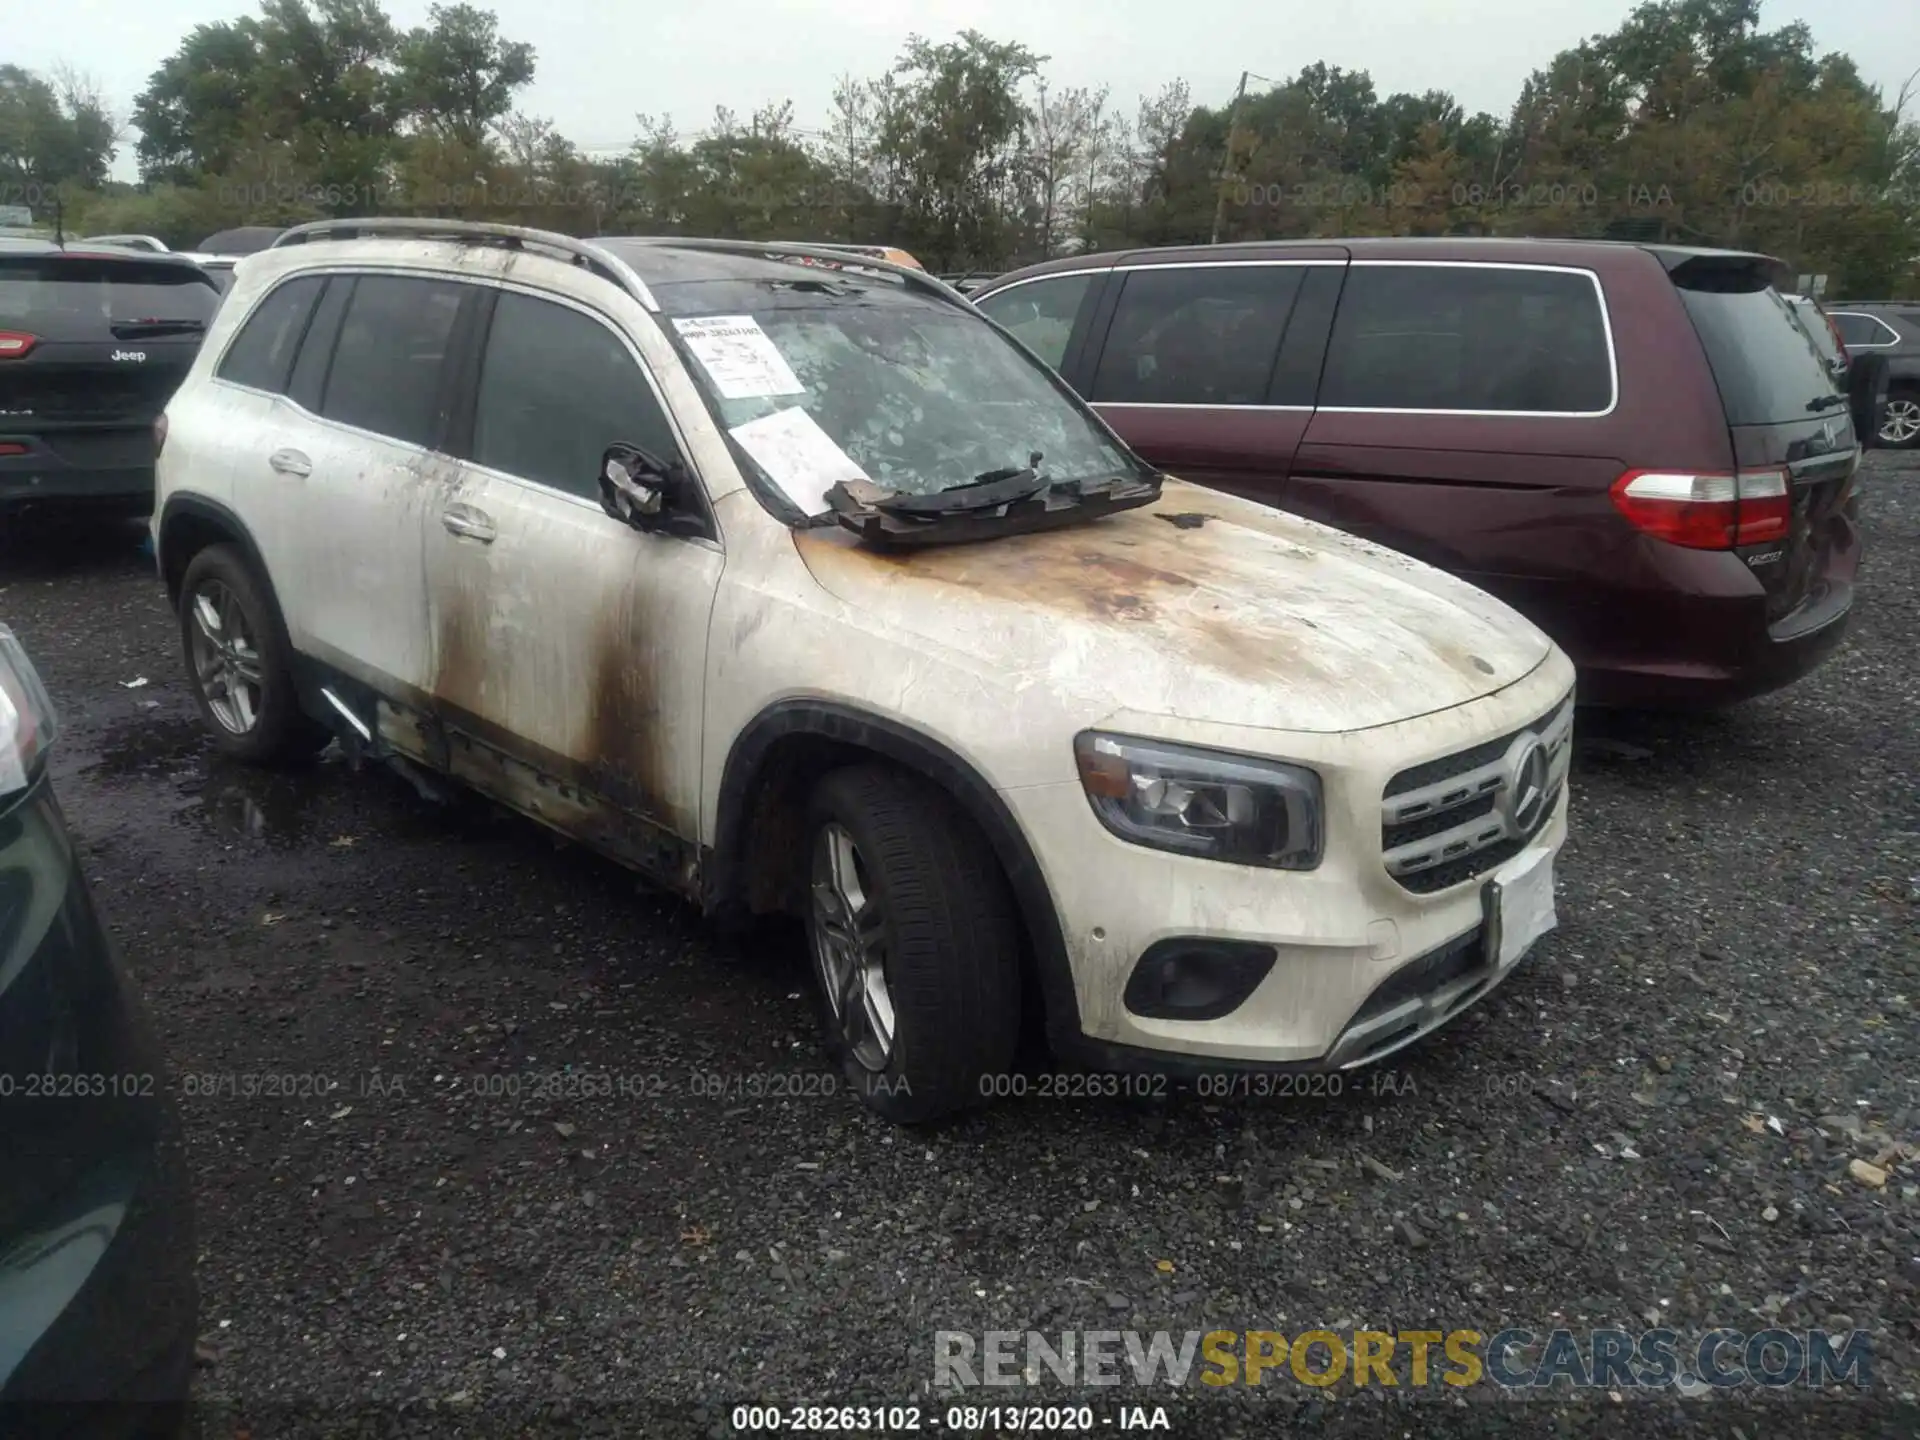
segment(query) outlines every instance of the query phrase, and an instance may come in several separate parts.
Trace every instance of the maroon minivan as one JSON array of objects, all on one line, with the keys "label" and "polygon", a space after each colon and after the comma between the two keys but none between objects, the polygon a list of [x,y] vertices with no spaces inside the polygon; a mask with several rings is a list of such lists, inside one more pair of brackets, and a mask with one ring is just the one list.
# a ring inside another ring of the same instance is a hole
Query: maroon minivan
[{"label": "maroon minivan", "polygon": [[1786,269],[1764,255],[1610,242],[1387,238],[1192,247],[1065,258],[996,278],[970,298],[1063,375],[1143,457],[1183,478],[1293,511],[1411,554],[1503,598],[1553,636],[1580,667],[1582,702],[1617,705],[1718,705],[1766,692],[1806,674],[1840,643],[1849,613],[1860,547],[1852,489],[1860,455],[1846,397],[1780,293]]}]

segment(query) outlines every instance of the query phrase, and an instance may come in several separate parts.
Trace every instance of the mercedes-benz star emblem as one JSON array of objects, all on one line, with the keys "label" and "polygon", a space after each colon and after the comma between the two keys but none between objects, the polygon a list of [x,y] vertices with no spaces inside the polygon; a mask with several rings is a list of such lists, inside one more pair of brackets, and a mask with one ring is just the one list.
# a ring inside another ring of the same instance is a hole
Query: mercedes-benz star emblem
[{"label": "mercedes-benz star emblem", "polygon": [[1534,736],[1528,735],[1517,745],[1513,754],[1504,804],[1507,817],[1515,834],[1522,838],[1530,837],[1544,817],[1548,798],[1549,765],[1547,751]]}]

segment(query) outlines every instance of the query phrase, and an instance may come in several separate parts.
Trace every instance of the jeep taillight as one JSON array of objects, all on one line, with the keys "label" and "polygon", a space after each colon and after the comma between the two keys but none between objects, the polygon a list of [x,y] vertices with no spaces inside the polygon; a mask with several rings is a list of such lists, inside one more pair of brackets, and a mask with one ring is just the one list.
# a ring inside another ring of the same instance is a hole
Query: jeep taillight
[{"label": "jeep taillight", "polygon": [[30,333],[4,330],[0,330],[0,360],[20,358],[28,354],[37,344],[39,337]]},{"label": "jeep taillight", "polygon": [[153,420],[152,430],[154,442],[154,452],[157,459],[163,447],[166,439],[168,428],[167,416],[164,411]]},{"label": "jeep taillight", "polygon": [[1791,523],[1791,493],[1788,473],[1782,469],[1759,469],[1727,473],[1631,471],[1617,479],[1610,492],[1614,503],[1626,519],[1643,532],[1670,543],[1696,549],[1728,549],[1787,538]]}]

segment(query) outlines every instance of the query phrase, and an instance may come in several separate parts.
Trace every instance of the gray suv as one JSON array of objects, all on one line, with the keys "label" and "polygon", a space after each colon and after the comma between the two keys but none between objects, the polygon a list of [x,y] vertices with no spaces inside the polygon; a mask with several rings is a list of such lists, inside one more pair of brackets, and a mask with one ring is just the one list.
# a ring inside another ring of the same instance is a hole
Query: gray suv
[{"label": "gray suv", "polygon": [[1877,353],[1888,360],[1888,396],[1878,432],[1879,443],[1886,448],[1914,448],[1920,445],[1920,301],[1855,301],[1831,304],[1827,311],[1851,358]]}]

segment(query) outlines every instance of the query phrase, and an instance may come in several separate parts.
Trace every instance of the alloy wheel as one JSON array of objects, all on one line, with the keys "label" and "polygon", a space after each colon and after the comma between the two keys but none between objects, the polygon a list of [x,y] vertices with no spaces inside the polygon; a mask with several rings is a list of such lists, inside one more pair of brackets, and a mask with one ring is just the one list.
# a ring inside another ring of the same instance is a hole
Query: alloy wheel
[{"label": "alloy wheel", "polygon": [[264,697],[264,672],[258,646],[246,613],[233,591],[218,579],[207,579],[191,595],[191,661],[200,689],[215,720],[232,735],[247,735],[258,722]]},{"label": "alloy wheel", "polygon": [[1897,446],[1910,444],[1920,437],[1920,402],[1910,398],[1898,397],[1888,401],[1883,412],[1879,438],[1888,444]]},{"label": "alloy wheel", "polygon": [[849,830],[831,821],[819,829],[811,861],[812,941],[817,974],[827,1001],[830,1016],[848,1052],[869,1072],[883,1073],[891,1057],[895,1033],[895,1014],[885,970],[886,930],[882,909],[869,884],[866,866]]}]

